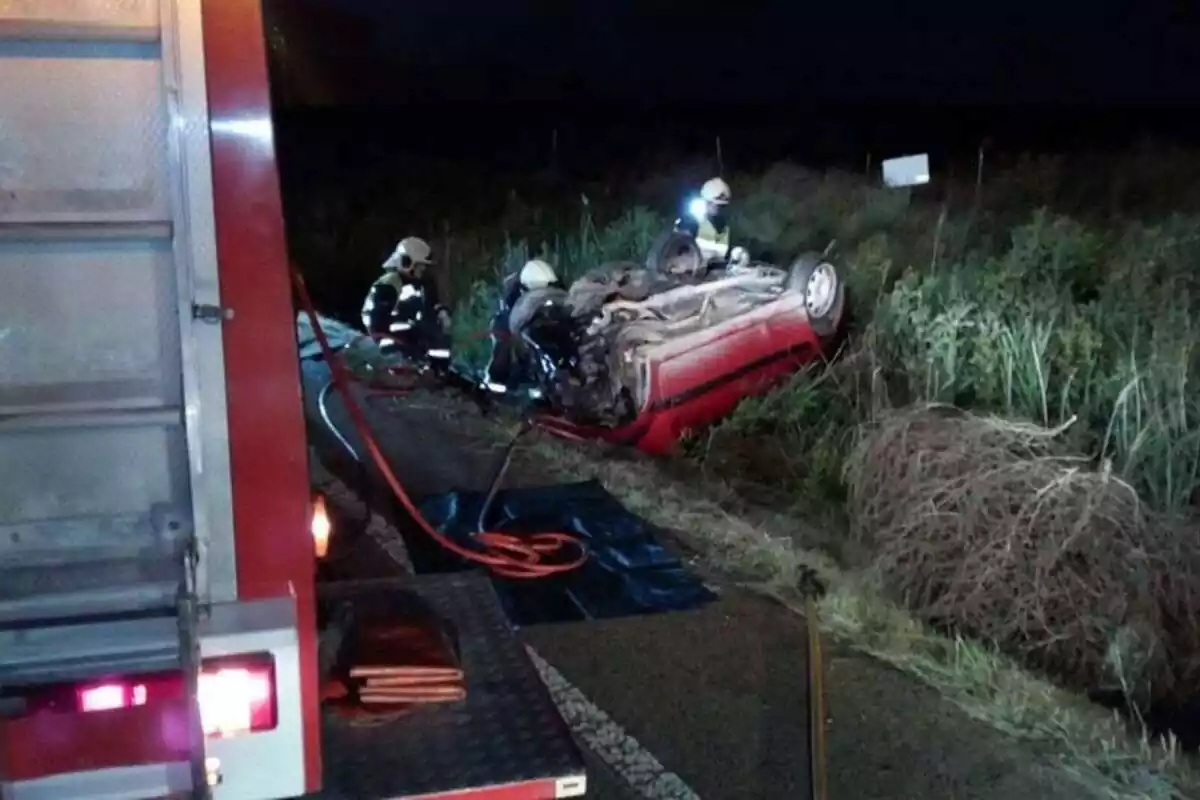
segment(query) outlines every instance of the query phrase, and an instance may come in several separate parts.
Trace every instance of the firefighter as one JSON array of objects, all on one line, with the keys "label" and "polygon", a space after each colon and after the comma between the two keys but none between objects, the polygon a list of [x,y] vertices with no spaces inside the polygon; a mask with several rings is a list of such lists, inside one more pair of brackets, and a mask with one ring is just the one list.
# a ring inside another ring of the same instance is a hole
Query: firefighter
[{"label": "firefighter", "polygon": [[394,251],[382,265],[383,273],[370,288],[362,308],[362,322],[367,331],[378,341],[381,351],[387,354],[398,354],[412,360],[447,365],[450,357],[449,346],[451,319],[449,310],[438,302],[436,286],[426,273],[427,268],[433,264],[431,248],[423,239],[410,236],[401,240]]},{"label": "firefighter", "polygon": [[527,262],[518,273],[507,277],[502,285],[499,307],[491,321],[490,330],[491,353],[484,375],[484,386],[489,392],[505,395],[522,377],[517,366],[511,334],[510,315],[519,298],[528,292],[563,287],[553,267],[544,260],[535,259]]},{"label": "firefighter", "polygon": [[714,177],[704,183],[698,196],[690,202],[686,213],[676,224],[677,229],[692,235],[709,265],[724,265],[728,263],[732,254],[730,246],[730,233],[727,216],[728,207],[731,200],[731,190],[727,183],[719,177]]}]

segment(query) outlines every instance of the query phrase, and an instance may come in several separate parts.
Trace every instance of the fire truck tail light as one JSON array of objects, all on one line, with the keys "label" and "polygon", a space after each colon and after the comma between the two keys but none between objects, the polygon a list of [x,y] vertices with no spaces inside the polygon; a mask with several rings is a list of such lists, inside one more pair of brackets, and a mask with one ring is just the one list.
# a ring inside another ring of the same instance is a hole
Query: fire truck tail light
[{"label": "fire truck tail light", "polygon": [[[256,656],[251,659],[221,660],[204,664],[199,678],[197,699],[204,734],[211,737],[227,737],[273,729],[277,723],[277,709],[273,663],[269,656]],[[76,710],[84,712],[101,712],[156,704],[181,697],[185,685],[179,673],[162,673],[82,686],[74,688]]]},{"label": "fire truck tail light", "polygon": [[79,708],[86,712],[111,710],[142,705],[146,702],[146,687],[141,684],[107,683],[88,687],[82,687],[77,690],[77,697]]},{"label": "fire truck tail light", "polygon": [[273,728],[276,724],[273,677],[270,669],[265,667],[223,667],[202,672],[199,682],[199,705],[205,735],[224,737]]}]

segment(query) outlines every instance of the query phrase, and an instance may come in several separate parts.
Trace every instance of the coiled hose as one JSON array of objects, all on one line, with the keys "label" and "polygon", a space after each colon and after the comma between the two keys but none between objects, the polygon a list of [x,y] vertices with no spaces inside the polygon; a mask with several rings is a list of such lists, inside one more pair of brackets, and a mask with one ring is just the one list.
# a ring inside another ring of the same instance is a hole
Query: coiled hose
[{"label": "coiled hose", "polygon": [[[290,270],[293,283],[303,310],[308,318],[325,361],[329,364],[333,379],[332,386],[338,392],[356,430],[374,464],[397,499],[420,528],[444,548],[464,559],[483,566],[497,576],[515,579],[536,579],[566,573],[581,567],[589,557],[586,547],[577,537],[561,532],[548,532],[519,536],[493,531],[479,531],[473,539],[482,549],[466,547],[450,539],[436,529],[424,518],[396,475],[375,438],[363,412],[351,390],[352,378],[330,345],[322,327],[302,276],[293,264]],[[323,387],[319,402],[324,419],[329,420],[323,406],[328,387]],[[331,425],[341,442],[353,452],[345,438]],[[574,550],[574,558],[564,558]]]}]

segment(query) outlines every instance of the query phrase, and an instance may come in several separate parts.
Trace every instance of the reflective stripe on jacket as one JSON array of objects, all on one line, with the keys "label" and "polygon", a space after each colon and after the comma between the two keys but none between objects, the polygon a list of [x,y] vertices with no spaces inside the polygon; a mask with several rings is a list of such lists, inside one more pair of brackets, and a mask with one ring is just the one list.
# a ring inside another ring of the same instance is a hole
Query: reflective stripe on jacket
[{"label": "reflective stripe on jacket", "polygon": [[727,225],[720,230],[708,219],[702,219],[699,223],[695,236],[695,240],[705,257],[712,259],[724,259],[728,258],[730,247],[730,231]]}]

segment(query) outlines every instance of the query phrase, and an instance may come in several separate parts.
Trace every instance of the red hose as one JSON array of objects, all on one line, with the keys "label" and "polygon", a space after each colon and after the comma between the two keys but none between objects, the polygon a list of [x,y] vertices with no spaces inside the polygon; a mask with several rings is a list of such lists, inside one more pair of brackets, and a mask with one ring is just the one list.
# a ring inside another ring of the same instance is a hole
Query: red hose
[{"label": "red hose", "polygon": [[[479,550],[462,546],[436,530],[421,514],[392,469],[374,436],[363,412],[350,389],[351,379],[329,343],[301,275],[293,264],[291,275],[304,311],[308,318],[323,355],[331,370],[335,386],[358,433],[376,466],[396,497],[422,530],[444,548],[465,559],[482,565],[498,576],[517,579],[535,579],[565,573],[578,568],[586,562],[588,555],[587,547],[574,536],[558,531],[519,536],[498,532],[478,532],[474,538],[485,549]],[[561,556],[572,549],[578,551],[573,559],[563,560]],[[558,555],[558,560],[546,560]]]}]

